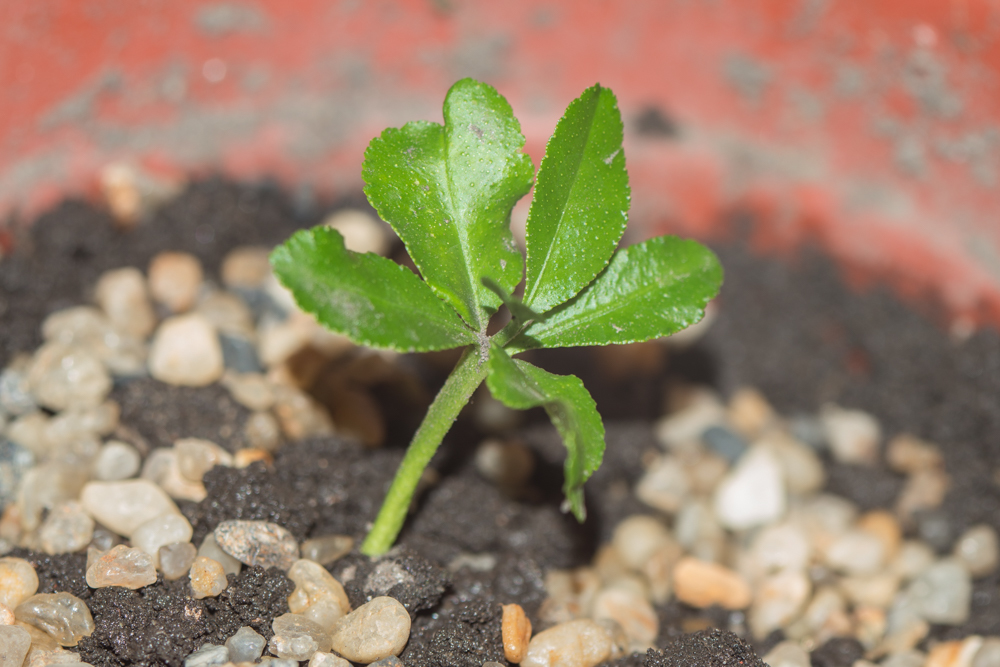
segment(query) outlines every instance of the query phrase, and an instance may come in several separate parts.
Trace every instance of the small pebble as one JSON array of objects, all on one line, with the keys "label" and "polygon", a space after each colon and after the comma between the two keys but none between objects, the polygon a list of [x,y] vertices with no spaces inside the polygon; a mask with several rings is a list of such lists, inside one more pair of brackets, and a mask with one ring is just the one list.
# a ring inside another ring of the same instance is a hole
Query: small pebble
[{"label": "small pebble", "polygon": [[12,609],[4,604],[0,604],[0,626],[14,625],[16,620]]},{"label": "small pebble", "polygon": [[676,456],[668,455],[659,458],[642,477],[636,487],[636,494],[638,498],[651,507],[671,514],[677,512],[689,495],[691,484],[687,470]]},{"label": "small pebble", "polygon": [[690,555],[707,562],[719,562],[723,560],[728,549],[726,532],[717,520],[716,515],[707,499],[690,499],[677,514],[674,527],[674,534],[678,542]]},{"label": "small pebble", "polygon": [[748,618],[754,637],[759,641],[768,636],[771,632],[787,625],[799,615],[809,600],[811,589],[810,581],[803,572],[793,571],[784,571],[766,578],[757,586],[749,613]]},{"label": "small pebble", "polygon": [[289,608],[292,613],[301,615],[323,627],[329,628],[336,621],[350,611],[350,603],[342,585],[320,564],[310,560],[299,559],[289,569],[286,576],[297,585],[288,599]]},{"label": "small pebble", "polygon": [[264,376],[258,373],[241,373],[227,372],[222,380],[222,384],[228,389],[234,400],[253,411],[264,411],[270,409],[276,400],[271,385]]},{"label": "small pebble", "polygon": [[245,468],[254,463],[260,461],[270,466],[273,462],[273,458],[268,451],[261,449],[244,448],[236,451],[233,455],[233,466],[237,468]]},{"label": "small pebble", "polygon": [[828,546],[823,554],[824,561],[827,565],[835,570],[852,574],[870,574],[879,570],[885,562],[885,548],[883,540],[870,532],[859,530],[852,530],[838,537]]},{"label": "small pebble", "polygon": [[927,657],[924,653],[912,649],[892,654],[881,662],[882,667],[923,667]]},{"label": "small pebble", "polygon": [[186,479],[197,482],[201,482],[205,474],[215,466],[220,465],[229,467],[233,466],[233,458],[230,453],[218,445],[210,441],[198,438],[185,438],[177,440],[174,444],[179,471]]},{"label": "small pebble", "polygon": [[124,442],[112,440],[102,446],[92,466],[92,476],[98,481],[119,481],[134,477],[139,471],[141,464],[141,457],[138,451],[132,446]]},{"label": "small pebble", "polygon": [[396,656],[390,656],[372,663],[370,667],[404,667],[404,663]]},{"label": "small pebble", "polygon": [[214,667],[218,665],[223,665],[229,662],[230,658],[228,650],[225,646],[221,646],[210,644],[204,644],[199,649],[187,656],[184,660],[184,667]]},{"label": "small pebble", "polygon": [[275,452],[282,443],[282,429],[277,419],[269,412],[255,412],[246,420],[243,431],[247,441],[252,447],[269,452]]},{"label": "small pebble", "polygon": [[229,658],[233,663],[246,662],[256,662],[261,656],[266,645],[266,640],[249,626],[242,626],[233,636],[226,640],[225,645],[229,653]]},{"label": "small pebble", "polygon": [[273,523],[262,521],[249,521],[233,520],[221,522],[216,528],[214,532],[216,542],[225,552],[247,565],[255,565],[266,568],[274,567],[286,572],[298,558],[299,552],[295,539],[286,529]]},{"label": "small pebble", "polygon": [[714,605],[733,610],[744,609],[750,605],[752,598],[750,587],[739,574],[718,564],[705,562],[686,556],[676,566],[673,573],[673,585],[676,596],[681,602],[699,608],[705,608]]},{"label": "small pebble", "polygon": [[31,636],[24,628],[12,625],[0,626],[0,667],[20,667],[24,661],[31,644]]},{"label": "small pebble", "polygon": [[367,664],[391,655],[397,655],[403,650],[409,637],[411,621],[407,610],[395,599],[383,596],[375,598],[346,615],[335,624],[332,630],[332,649],[349,660]]},{"label": "small pebble", "polygon": [[605,587],[595,595],[591,604],[591,618],[597,621],[610,619],[619,624],[629,641],[644,645],[652,645],[659,633],[659,619],[655,610],[647,600],[644,591],[616,582]]},{"label": "small pebble", "polygon": [[188,253],[176,252],[161,252],[151,260],[148,271],[149,292],[154,300],[164,305],[174,313],[187,311],[194,306],[203,278],[203,273],[200,261],[194,256]]},{"label": "small pebble", "polygon": [[943,642],[931,648],[923,667],[972,667],[973,662],[984,643],[983,637],[973,635],[961,640]]},{"label": "small pebble", "polygon": [[242,563],[221,549],[215,539],[214,532],[207,534],[198,549],[197,555],[213,559],[221,564],[226,574],[239,574],[242,568]]},{"label": "small pebble", "polygon": [[219,333],[219,341],[222,352],[224,368],[229,371],[240,373],[260,373],[263,368],[258,358],[255,344],[245,334]]},{"label": "small pebble", "polygon": [[768,448],[754,447],[745,454],[731,472],[720,484],[716,491],[714,501],[715,512],[722,525],[733,530],[745,529],[774,522],[784,514],[786,506],[784,482],[781,467],[774,454]]},{"label": "small pebble", "polygon": [[32,452],[10,440],[6,440],[0,435],[0,508],[16,500],[16,496],[25,473],[33,467],[35,462],[35,457]]},{"label": "small pebble", "polygon": [[114,327],[123,333],[140,338],[146,338],[155,328],[156,318],[150,302],[145,278],[138,269],[130,267],[106,271],[98,280],[95,289],[95,300],[107,316]]},{"label": "small pebble", "polygon": [[171,512],[146,521],[135,529],[131,536],[131,541],[134,547],[141,549],[151,556],[153,560],[154,567],[159,567],[159,551],[161,547],[168,544],[189,542],[193,533],[193,528],[186,518],[179,514]]},{"label": "small pebble", "polygon": [[265,247],[249,246],[242,246],[230,251],[223,260],[221,271],[222,282],[227,286],[252,289],[262,287],[266,279],[272,273],[268,257],[271,249]]},{"label": "small pebble", "polygon": [[172,498],[199,502],[207,496],[207,491],[203,483],[188,479],[181,474],[176,452],[173,447],[167,448],[156,448],[148,455],[143,465],[141,477],[150,480],[162,489]]},{"label": "small pebble", "polygon": [[741,388],[731,396],[727,413],[728,421],[737,431],[746,436],[752,438],[758,435],[774,421],[775,417],[774,410],[763,395],[754,388]]},{"label": "small pebble", "polygon": [[710,426],[700,437],[710,450],[717,454],[731,464],[735,463],[749,447],[742,437],[723,426]]},{"label": "small pebble", "polygon": [[95,407],[104,401],[112,386],[111,378],[101,361],[93,354],[81,348],[68,347],[59,343],[46,343],[36,352],[28,372],[28,383],[32,393],[39,404],[55,411],[61,411],[70,408],[82,408]]},{"label": "small pebble", "polygon": [[199,599],[218,596],[225,590],[228,584],[226,575],[221,564],[214,560],[203,556],[197,556],[194,561],[189,571],[189,575],[193,597]]},{"label": "small pebble", "polygon": [[903,542],[894,560],[890,565],[890,570],[904,580],[909,580],[917,576],[933,564],[937,558],[932,548],[924,543],[913,539]]},{"label": "small pebble", "polygon": [[840,588],[851,603],[857,607],[864,606],[883,608],[888,608],[892,603],[899,589],[900,581],[899,576],[890,572],[883,571],[874,574],[843,577],[839,582]]},{"label": "small pebble", "polygon": [[282,659],[269,656],[264,656],[258,664],[262,667],[299,667],[300,661],[292,659]]},{"label": "small pebble", "polygon": [[615,528],[612,539],[612,543],[627,567],[634,571],[639,571],[656,552],[662,549],[674,541],[673,537],[664,523],[654,517],[646,515],[632,515],[619,522]]},{"label": "small pebble", "polygon": [[216,332],[203,316],[196,314],[188,314],[167,318],[157,330],[151,345],[149,355],[149,371],[153,378],[169,384],[181,386],[206,386],[220,379],[224,370],[222,350]]},{"label": "small pebble", "polygon": [[502,605],[502,639],[505,658],[509,661],[516,664],[521,662],[527,656],[527,649],[532,633],[532,626],[522,607],[516,604]]},{"label": "small pebble", "polygon": [[876,463],[881,437],[881,428],[877,420],[866,412],[859,410],[844,409],[828,403],[821,408],[820,418],[828,444],[835,459],[840,463],[870,465]]},{"label": "small pebble", "polygon": [[475,454],[475,464],[477,472],[491,482],[502,487],[518,487],[527,482],[534,470],[534,456],[530,449],[522,443],[515,441],[507,441],[491,438],[480,444]]},{"label": "small pebble", "polygon": [[93,633],[95,625],[88,607],[83,601],[67,592],[60,592],[52,594],[37,594],[24,601],[15,608],[15,615],[17,620],[30,624],[46,632],[62,646],[75,646],[81,638]]},{"label": "small pebble", "polygon": [[916,532],[918,537],[939,553],[943,553],[952,548],[955,537],[954,532],[954,523],[948,512],[942,509],[932,509],[917,512],[914,518],[916,523]]},{"label": "small pebble", "polygon": [[884,510],[873,510],[859,517],[856,528],[862,531],[872,534],[882,542],[885,560],[889,561],[895,558],[899,550],[902,540],[902,528],[897,518],[889,512]]},{"label": "small pebble", "polygon": [[309,660],[307,667],[351,667],[351,663],[344,659],[334,654],[317,651]]},{"label": "small pebble", "polygon": [[157,576],[152,556],[141,549],[121,545],[117,545],[95,561],[87,568],[86,577],[87,584],[92,588],[102,588],[112,586],[119,586],[134,590],[156,583]]},{"label": "small pebble", "polygon": [[72,553],[85,548],[91,541],[94,529],[94,521],[85,511],[82,505],[75,501],[67,501],[57,505],[52,509],[39,529],[39,536],[42,548],[49,555]]},{"label": "small pebble", "polygon": [[86,306],[77,306],[52,313],[43,323],[43,335],[48,343],[60,344],[72,349],[84,350],[103,363],[107,370],[116,375],[125,376],[141,374],[144,366],[145,346],[142,340],[119,331],[115,330],[110,320],[98,309]]},{"label": "small pebble", "polygon": [[972,589],[971,578],[968,571],[956,559],[951,558],[938,561],[914,579],[906,590],[906,595],[918,615],[928,622],[949,625],[960,625],[968,619],[969,615]]},{"label": "small pebble", "polygon": [[752,569],[755,573],[766,574],[787,570],[794,571],[805,571],[812,557],[812,548],[808,537],[802,529],[792,523],[781,523],[764,527],[753,539],[750,550]]},{"label": "small pebble", "polygon": [[780,466],[786,489],[791,495],[806,496],[814,494],[823,488],[826,481],[826,475],[823,463],[816,452],[800,441],[781,431],[773,431],[758,439],[756,444],[765,446],[772,451]]},{"label": "small pebble", "polygon": [[328,566],[351,551],[354,546],[354,538],[344,535],[329,535],[305,540],[301,546],[301,552],[302,558],[319,563],[324,566]]},{"label": "small pebble", "polygon": [[763,662],[771,667],[811,667],[809,655],[797,642],[787,640],[778,643],[762,658]]},{"label": "small pebble", "polygon": [[593,620],[587,619],[580,619],[557,625],[536,634],[529,643],[527,654],[521,663],[522,667],[593,667],[609,658],[612,650],[612,638],[608,630]]},{"label": "small pebble", "polygon": [[954,555],[966,568],[974,578],[986,576],[994,572],[1000,559],[1000,546],[995,528],[985,524],[980,524],[969,529],[959,538],[954,547]]},{"label": "small pebble", "polygon": [[334,431],[334,426],[328,412],[314,399],[303,391],[287,386],[276,387],[276,402],[274,410],[280,424],[282,432],[288,438],[295,441],[310,437],[320,437],[332,435]]},{"label": "small pebble", "polygon": [[0,412],[15,417],[27,414],[36,410],[37,405],[31,395],[26,372],[9,367],[0,372]]},{"label": "small pebble", "polygon": [[98,522],[119,534],[128,537],[142,524],[158,516],[169,513],[180,514],[177,506],[160,487],[150,481],[141,479],[116,482],[90,482],[84,486],[80,497],[85,510]]},{"label": "small pebble", "polygon": [[273,636],[268,644],[269,651],[283,659],[307,660],[317,651],[330,652],[330,635],[328,630],[316,623],[302,616],[292,613],[286,613],[275,618],[272,624]]},{"label": "small pebble", "polygon": [[35,595],[39,586],[39,581],[34,567],[25,559],[13,557],[0,558],[0,603],[12,609],[16,608],[20,603]]},{"label": "small pebble", "polygon": [[981,646],[974,656],[971,663],[971,667],[997,667],[1000,663],[1000,638],[996,637],[985,637]]},{"label": "small pebble", "polygon": [[950,478],[946,472],[938,467],[918,471],[907,478],[902,490],[897,497],[895,510],[904,521],[911,520],[918,512],[936,509],[941,505],[950,486]]},{"label": "small pebble", "polygon": [[[204,316],[221,335],[231,335],[245,338],[254,336],[255,331],[253,314],[243,299],[233,293],[219,290],[215,290],[200,299],[195,311]],[[255,350],[252,357],[256,360]]]},{"label": "small pebble", "polygon": [[369,213],[355,209],[343,209],[330,214],[321,223],[338,231],[343,236],[345,248],[354,252],[361,253],[371,252],[378,255],[385,255],[389,249],[389,240],[382,224]]},{"label": "small pebble", "polygon": [[698,441],[701,436],[709,427],[720,424],[725,420],[725,408],[713,393],[706,391],[698,391],[691,398],[687,405],[681,410],[669,415],[658,422],[655,427],[656,436],[661,445],[668,449],[675,449],[681,447],[686,447]]},{"label": "small pebble", "polygon": [[886,450],[886,460],[891,469],[897,472],[905,474],[913,474],[921,471],[941,468],[943,464],[943,459],[940,451],[936,445],[921,440],[909,434],[899,434],[889,441]]},{"label": "small pebble", "polygon": [[159,566],[166,580],[170,581],[179,579],[188,574],[197,554],[197,550],[191,542],[184,541],[161,546],[158,551],[159,561]]}]

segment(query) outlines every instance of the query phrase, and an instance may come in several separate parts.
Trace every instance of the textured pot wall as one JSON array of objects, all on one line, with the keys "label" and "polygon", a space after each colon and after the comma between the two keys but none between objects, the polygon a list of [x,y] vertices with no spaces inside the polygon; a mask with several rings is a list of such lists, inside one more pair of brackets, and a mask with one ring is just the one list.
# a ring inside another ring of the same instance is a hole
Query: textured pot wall
[{"label": "textured pot wall", "polygon": [[0,215],[24,221],[66,193],[94,194],[100,167],[122,158],[164,178],[219,171],[244,179],[269,175],[331,196],[359,189],[361,156],[368,140],[385,126],[417,118],[440,119],[440,104],[447,87],[461,75],[486,79],[507,96],[521,120],[536,164],[564,104],[596,80],[615,89],[627,122],[626,139],[637,237],[669,230],[706,237],[723,232],[727,212],[755,211],[754,238],[763,248],[792,249],[807,239],[820,240],[859,280],[888,279],[909,296],[932,291],[949,305],[958,328],[982,322],[1000,323],[1000,6],[990,0],[632,0],[628,2],[513,0],[503,2],[267,0],[208,3],[191,0],[8,0],[0,5]]}]

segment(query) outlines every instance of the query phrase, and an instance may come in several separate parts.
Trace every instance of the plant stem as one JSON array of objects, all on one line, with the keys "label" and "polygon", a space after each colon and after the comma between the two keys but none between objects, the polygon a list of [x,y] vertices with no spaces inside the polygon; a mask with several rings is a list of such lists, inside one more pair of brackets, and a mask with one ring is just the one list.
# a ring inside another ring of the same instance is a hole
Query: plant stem
[{"label": "plant stem", "polygon": [[486,364],[481,363],[478,348],[471,347],[465,351],[431,405],[422,423],[415,434],[403,459],[372,528],[361,545],[361,552],[369,556],[381,555],[392,547],[405,521],[414,492],[424,471],[460,412],[486,376]]}]

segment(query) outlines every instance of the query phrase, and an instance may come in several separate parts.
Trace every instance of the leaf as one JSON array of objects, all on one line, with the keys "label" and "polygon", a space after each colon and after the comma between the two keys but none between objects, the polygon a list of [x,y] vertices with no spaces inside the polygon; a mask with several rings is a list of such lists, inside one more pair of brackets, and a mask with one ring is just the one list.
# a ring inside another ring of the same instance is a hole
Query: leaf
[{"label": "leaf", "polygon": [[449,90],[444,105],[445,126],[427,122],[411,122],[399,129],[389,128],[371,142],[366,152],[363,170],[366,195],[381,217],[394,227],[426,282],[458,311],[464,320],[478,331],[485,331],[486,323],[501,301],[479,281],[483,275],[494,280],[509,292],[521,281],[522,260],[509,228],[511,207],[530,189],[534,170],[530,158],[522,152],[524,137],[508,103],[494,88],[471,79],[462,79]]},{"label": "leaf", "polygon": [[511,408],[524,409],[543,406],[563,440],[567,453],[564,469],[564,493],[567,505],[579,521],[584,521],[586,514],[582,486],[600,466],[605,448],[603,424],[595,403],[580,379],[574,376],[555,375],[521,360],[514,360],[502,349],[494,345],[490,350],[488,366],[487,385],[495,398]]},{"label": "leaf", "polygon": [[490,278],[484,277],[482,280],[483,285],[495,293],[510,312],[513,319],[522,322],[539,319],[543,316],[523,304],[520,299],[510,294],[494,281]]},{"label": "leaf", "polygon": [[345,335],[358,344],[407,352],[449,349],[478,342],[476,334],[465,325],[459,316],[410,270],[390,260],[371,253],[359,254],[346,249],[341,235],[327,226],[298,232],[272,252],[271,261],[280,282],[291,290],[299,306],[316,317],[327,328]]},{"label": "leaf", "polygon": [[565,347],[638,342],[675,333],[697,322],[703,317],[706,304],[717,294],[722,281],[722,269],[714,253],[697,242],[670,236],[661,236],[618,251],[601,274],[574,299],[546,313],[544,320],[535,322],[511,342],[510,349],[526,349],[532,347]]},{"label": "leaf", "polygon": [[623,126],[615,97],[611,90],[595,84],[570,104],[549,141],[538,175],[526,230],[527,264],[524,302],[536,310],[545,311],[575,296],[607,265],[625,229],[630,201],[630,191],[622,146]]}]

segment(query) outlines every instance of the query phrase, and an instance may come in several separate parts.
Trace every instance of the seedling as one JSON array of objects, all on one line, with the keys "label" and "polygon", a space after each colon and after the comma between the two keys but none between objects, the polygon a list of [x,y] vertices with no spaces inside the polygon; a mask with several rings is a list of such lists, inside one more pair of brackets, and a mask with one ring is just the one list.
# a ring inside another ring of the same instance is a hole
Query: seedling
[{"label": "seedling", "polygon": [[[408,352],[466,348],[413,438],[375,522],[361,548],[368,555],[381,555],[392,546],[403,524],[419,479],[458,414],[484,379],[494,397],[513,409],[544,407],[567,447],[563,508],[584,521],[583,484],[600,465],[605,447],[603,424],[594,402],[578,377],[554,375],[514,356],[528,349],[633,343],[672,334],[702,319],[705,305],[718,292],[723,273],[714,253],[695,242],[665,235],[617,250],[626,225],[630,194],[622,144],[623,127],[614,93],[596,84],[568,106],[548,143],[538,174],[526,228],[526,261],[522,256],[509,229],[512,206],[532,187],[534,170],[518,122],[506,100],[490,85],[464,78],[451,88],[444,101],[444,125],[419,120],[386,130],[372,141],[365,154],[363,174],[367,199],[400,237],[421,275],[378,255],[348,251],[339,233],[325,226],[298,232],[273,252],[271,260],[279,280],[292,291],[299,306],[327,327],[362,345]],[[503,304],[512,317],[497,333],[488,336],[488,323]],[[512,296],[524,277],[523,298]]]}]

